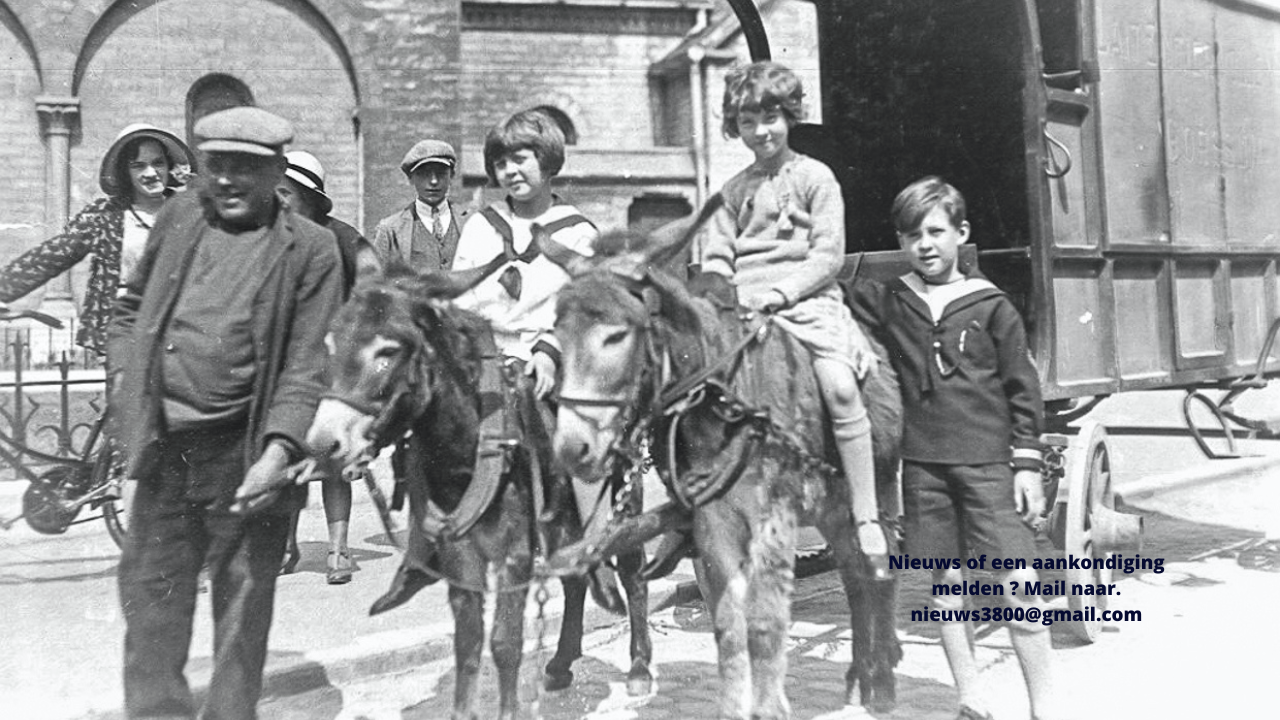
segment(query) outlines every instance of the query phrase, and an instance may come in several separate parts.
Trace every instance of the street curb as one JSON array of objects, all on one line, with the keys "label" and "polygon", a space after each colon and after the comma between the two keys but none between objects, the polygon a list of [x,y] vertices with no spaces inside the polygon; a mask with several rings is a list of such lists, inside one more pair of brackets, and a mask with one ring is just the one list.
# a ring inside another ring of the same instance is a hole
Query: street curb
[{"label": "street curb", "polygon": [[[264,672],[261,701],[277,700],[326,688],[353,684],[368,678],[409,671],[430,663],[448,660],[452,654],[453,623],[451,617],[448,621],[359,637],[348,645],[309,653],[293,662],[273,667],[269,665]],[[650,613],[699,598],[696,582],[690,581],[650,582]],[[557,598],[550,603],[556,609],[545,616],[548,660],[559,632],[564,604]],[[537,640],[536,618],[526,617],[524,662],[535,660]],[[616,617],[588,601],[584,614],[584,626],[590,628],[607,624],[605,618]],[[91,708],[80,718],[96,720],[124,720],[123,708]],[[208,691],[208,679],[192,681],[191,687],[197,708],[204,703]],[[599,630],[587,630],[584,634],[584,650],[590,636]],[[658,583],[665,585],[656,591],[652,586]]]},{"label": "street curb", "polygon": [[[294,663],[273,668],[269,666],[264,674],[263,699],[288,697],[335,685],[350,684],[366,678],[408,671],[426,664],[447,659],[452,655],[453,621],[445,622],[362,637],[348,645],[307,654]],[[687,603],[700,597],[696,582],[689,580],[650,583],[650,614],[659,609]],[[546,614],[546,641],[551,649],[558,637],[564,604],[557,599],[550,604],[556,609]],[[583,624],[588,628],[607,623],[605,619],[614,617],[588,600]],[[526,617],[526,639],[525,660],[529,661],[537,641],[537,619]],[[208,681],[192,686],[198,698],[204,698]],[[662,583],[663,587],[654,589],[656,583]]]},{"label": "street curb", "polygon": [[[451,654],[451,622],[446,626],[424,626],[403,630],[390,631],[379,636],[366,636],[349,645],[308,654],[296,663],[276,668],[268,668],[264,675],[263,698],[287,697],[338,684],[347,684],[368,677],[395,673],[446,658]],[[202,696],[207,690],[207,682],[196,689]]]}]

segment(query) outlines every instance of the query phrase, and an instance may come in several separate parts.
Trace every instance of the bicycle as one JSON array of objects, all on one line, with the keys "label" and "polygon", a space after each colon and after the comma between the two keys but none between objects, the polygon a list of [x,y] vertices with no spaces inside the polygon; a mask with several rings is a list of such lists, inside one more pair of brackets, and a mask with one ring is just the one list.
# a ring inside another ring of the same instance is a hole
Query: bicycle
[{"label": "bicycle", "polygon": [[[0,529],[9,530],[19,520],[24,520],[34,530],[43,534],[62,534],[72,525],[102,519],[117,546],[123,546],[127,531],[128,489],[118,473],[117,451],[103,434],[107,413],[105,409],[99,412],[79,453],[73,456],[56,455],[33,448],[0,429],[0,460],[30,482],[22,497],[22,514],[9,518],[0,518]],[[55,329],[64,327],[58,319],[37,311],[6,312],[0,307],[0,323],[29,318]],[[24,457],[54,466],[38,474],[23,462]],[[77,520],[86,507],[101,514]]]}]

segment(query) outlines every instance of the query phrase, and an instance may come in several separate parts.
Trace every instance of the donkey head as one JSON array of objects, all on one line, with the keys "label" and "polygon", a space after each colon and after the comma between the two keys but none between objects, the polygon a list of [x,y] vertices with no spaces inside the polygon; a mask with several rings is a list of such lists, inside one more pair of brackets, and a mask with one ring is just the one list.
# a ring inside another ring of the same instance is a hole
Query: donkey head
[{"label": "donkey head", "polygon": [[430,406],[442,374],[466,375],[468,364],[458,355],[468,353],[468,344],[457,336],[457,329],[452,326],[447,300],[461,291],[455,278],[444,275],[419,276],[404,266],[393,266],[381,275],[361,281],[333,321],[328,339],[331,390],[322,398],[307,439],[314,451],[330,454],[346,462],[354,462],[376,442],[400,434]]},{"label": "donkey head", "polygon": [[[556,332],[562,351],[559,407],[554,450],[562,469],[578,478],[602,477],[612,448],[618,445],[658,390],[673,344],[686,349],[701,327],[699,316],[681,282],[659,269],[689,245],[703,216],[691,222],[647,236],[629,231],[606,233],[595,244],[595,256],[588,259],[558,247],[535,228],[535,241],[542,243],[543,253],[567,271],[573,279],[558,294]],[[684,344],[672,341],[684,337]]]}]

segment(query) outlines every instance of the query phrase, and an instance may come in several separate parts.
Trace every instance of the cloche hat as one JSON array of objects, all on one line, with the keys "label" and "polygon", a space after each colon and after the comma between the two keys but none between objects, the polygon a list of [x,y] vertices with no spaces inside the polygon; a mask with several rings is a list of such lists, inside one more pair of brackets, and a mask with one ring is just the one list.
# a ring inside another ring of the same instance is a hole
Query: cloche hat
[{"label": "cloche hat", "polygon": [[103,157],[99,174],[99,184],[104,193],[114,198],[129,193],[129,186],[120,187],[118,170],[125,147],[133,140],[144,137],[155,140],[162,144],[172,165],[170,169],[171,185],[182,185],[195,166],[195,156],[185,143],[173,134],[146,123],[137,123],[126,126],[118,135]]},{"label": "cloche hat", "polygon": [[322,215],[328,215],[332,209],[333,205],[331,198],[325,193],[325,170],[317,158],[308,151],[288,151],[285,156],[287,163],[285,176],[294,181],[306,190],[314,195]]}]

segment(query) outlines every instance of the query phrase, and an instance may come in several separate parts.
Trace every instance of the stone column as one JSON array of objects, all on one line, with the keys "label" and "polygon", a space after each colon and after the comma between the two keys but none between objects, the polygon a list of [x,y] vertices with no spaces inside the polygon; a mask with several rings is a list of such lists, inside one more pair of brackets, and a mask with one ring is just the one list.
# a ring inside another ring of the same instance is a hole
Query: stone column
[{"label": "stone column", "polygon": [[[80,100],[74,97],[52,96],[41,96],[36,98],[36,109],[40,119],[41,131],[47,146],[45,210],[44,217],[46,228],[50,229],[49,236],[62,231],[70,217],[70,141],[79,118]],[[72,273],[66,273],[61,278],[50,283],[46,299],[70,302],[72,298]]]}]

